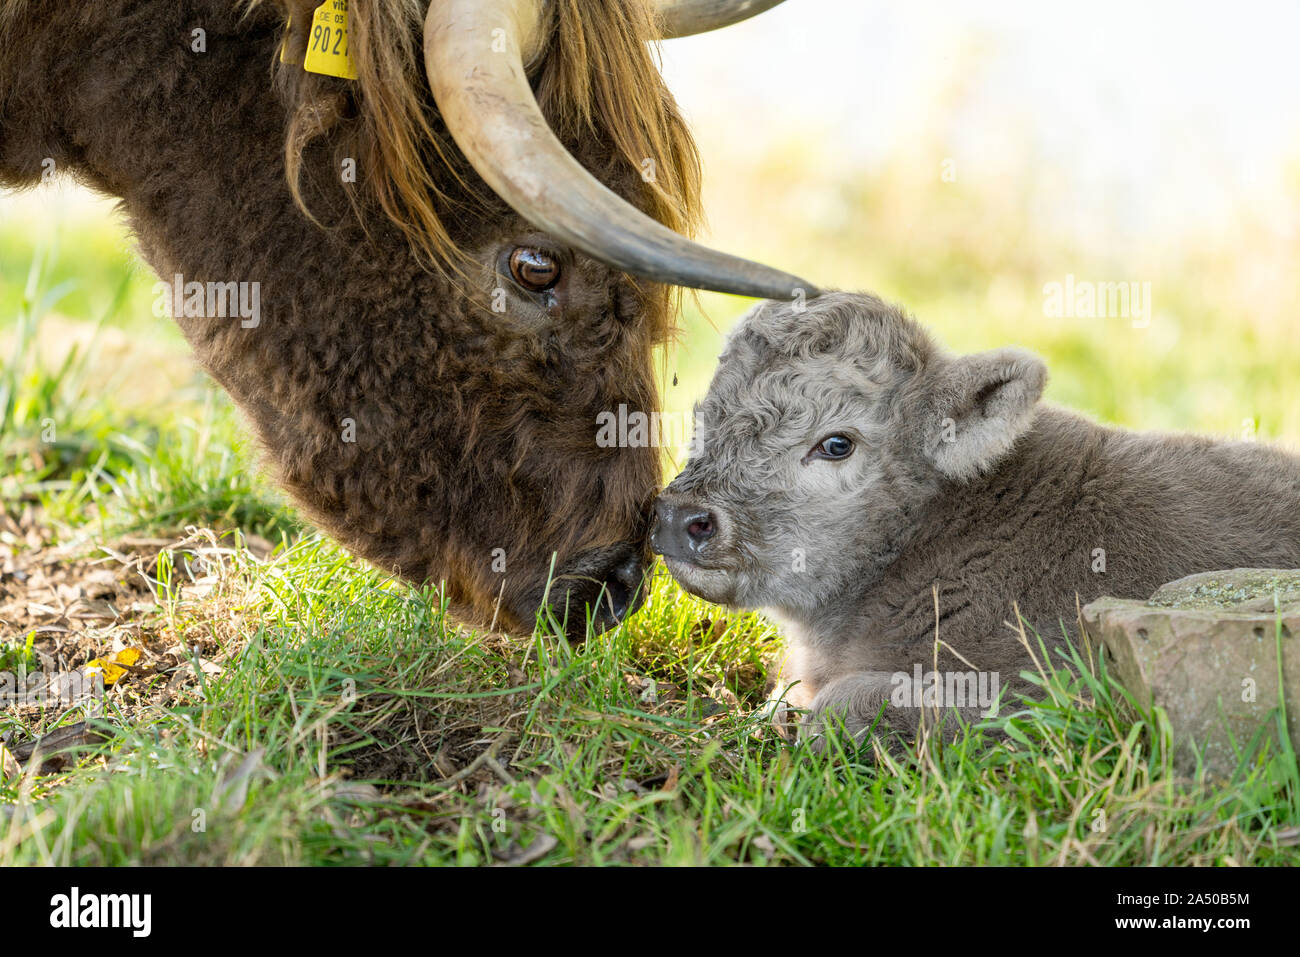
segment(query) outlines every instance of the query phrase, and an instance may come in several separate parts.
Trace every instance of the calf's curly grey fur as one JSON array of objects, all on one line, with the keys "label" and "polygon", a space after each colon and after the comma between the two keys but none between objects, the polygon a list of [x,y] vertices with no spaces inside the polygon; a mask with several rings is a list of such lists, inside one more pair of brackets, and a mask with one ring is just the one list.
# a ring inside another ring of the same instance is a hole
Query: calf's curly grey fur
[{"label": "calf's curly grey fur", "polygon": [[[653,543],[682,587],[712,602],[765,610],[786,627],[791,649],[783,675],[790,705],[806,709],[805,734],[820,729],[831,714],[859,735],[882,717],[896,731],[914,729],[923,710],[898,701],[899,675],[924,670],[996,673],[1004,690],[1029,691],[1019,674],[1033,665],[1016,626],[1016,613],[1051,646],[1076,627],[1078,606],[1102,595],[1145,598],[1161,584],[1192,573],[1226,567],[1300,567],[1300,458],[1262,444],[1183,435],[1140,434],[1103,426],[1039,401],[1048,375],[1040,358],[1016,348],[958,357],[946,353],[904,312],[872,296],[835,293],[809,303],[801,314],[788,304],[762,303],[730,335],[709,392],[697,409],[692,459],[661,497]],[[843,436],[853,444],[847,457],[823,455],[829,436]],[[670,535],[663,523],[694,516],[689,534]],[[969,703],[954,710],[971,719],[985,710]]]}]

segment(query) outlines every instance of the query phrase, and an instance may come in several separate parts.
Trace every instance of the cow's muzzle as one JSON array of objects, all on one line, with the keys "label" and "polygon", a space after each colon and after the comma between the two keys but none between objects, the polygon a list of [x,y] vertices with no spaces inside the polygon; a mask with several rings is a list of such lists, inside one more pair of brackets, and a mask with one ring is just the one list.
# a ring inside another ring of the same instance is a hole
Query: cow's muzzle
[{"label": "cow's muzzle", "polygon": [[598,634],[614,627],[641,607],[645,599],[650,557],[642,543],[628,544],[603,548],[587,553],[555,573],[544,600],[533,603],[526,613],[535,614],[535,609],[545,606],[554,623],[560,625],[569,641],[580,642],[590,633]]}]

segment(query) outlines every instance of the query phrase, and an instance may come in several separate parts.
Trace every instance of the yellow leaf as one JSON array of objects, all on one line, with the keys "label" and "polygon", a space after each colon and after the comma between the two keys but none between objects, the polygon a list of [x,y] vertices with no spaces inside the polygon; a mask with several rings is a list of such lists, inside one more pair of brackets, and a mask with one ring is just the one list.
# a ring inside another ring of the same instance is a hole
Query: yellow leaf
[{"label": "yellow leaf", "polygon": [[97,672],[102,674],[105,686],[112,686],[126,674],[127,670],[121,665],[134,666],[141,656],[140,649],[126,648],[114,655],[110,661],[106,662],[102,659],[98,658],[93,659],[85,665],[86,674],[92,674]]}]

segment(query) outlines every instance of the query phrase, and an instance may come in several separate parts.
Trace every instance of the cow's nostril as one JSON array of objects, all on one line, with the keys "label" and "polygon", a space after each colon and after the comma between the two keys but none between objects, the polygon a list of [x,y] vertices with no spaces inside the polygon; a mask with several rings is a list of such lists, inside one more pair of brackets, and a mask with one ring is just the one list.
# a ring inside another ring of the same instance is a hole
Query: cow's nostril
[{"label": "cow's nostril", "polygon": [[644,576],[646,565],[641,553],[638,549],[610,568],[603,583],[603,597],[599,611],[607,616],[609,625],[615,623],[638,609],[645,600]]},{"label": "cow's nostril", "polygon": [[631,590],[641,586],[645,568],[645,564],[642,555],[639,551],[631,555],[615,566],[609,577]]}]

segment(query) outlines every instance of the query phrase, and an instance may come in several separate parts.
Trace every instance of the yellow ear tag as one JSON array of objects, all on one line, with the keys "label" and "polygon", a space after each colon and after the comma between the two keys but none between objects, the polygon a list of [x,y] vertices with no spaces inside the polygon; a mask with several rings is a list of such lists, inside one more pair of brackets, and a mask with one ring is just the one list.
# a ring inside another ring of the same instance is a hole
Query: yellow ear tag
[{"label": "yellow ear tag", "polygon": [[352,80],[358,79],[358,74],[350,56],[348,29],[348,0],[327,0],[314,11],[309,44],[304,65],[305,71]]}]

